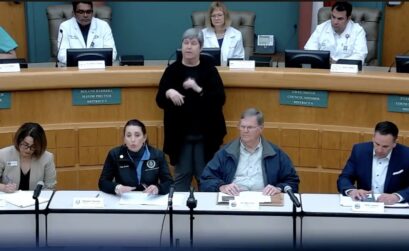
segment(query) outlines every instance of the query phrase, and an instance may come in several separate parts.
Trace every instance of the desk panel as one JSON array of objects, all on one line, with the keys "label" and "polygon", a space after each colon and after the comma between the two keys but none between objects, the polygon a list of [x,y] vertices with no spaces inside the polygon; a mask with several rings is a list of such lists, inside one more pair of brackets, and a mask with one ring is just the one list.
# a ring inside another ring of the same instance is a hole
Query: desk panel
[{"label": "desk panel", "polygon": [[362,213],[352,212],[351,207],[344,207],[339,205],[339,194],[302,194],[303,211],[304,215],[302,219],[302,243],[303,247],[311,247],[317,245],[356,245],[360,246],[371,245],[383,245],[387,244],[402,245],[409,245],[407,241],[409,229],[409,210],[406,208],[402,209],[394,208],[385,208],[385,213]]},{"label": "desk panel", "polygon": [[[95,196],[98,191],[57,191],[50,206],[47,220],[48,246],[109,246],[164,247],[169,246],[169,219],[168,214],[165,219],[161,236],[161,229],[163,217],[166,212],[166,207],[160,206],[141,206],[119,205],[119,196],[101,193],[102,198],[104,198],[105,208],[101,209],[72,209],[72,202],[74,197],[84,197]],[[245,211],[229,210],[227,206],[216,205],[216,193],[196,193],[198,205],[194,212],[194,247],[236,247],[251,246],[268,247],[279,246],[292,247],[293,233],[291,201],[286,197],[285,207],[276,207],[262,206],[259,210]],[[190,244],[190,218],[188,208],[184,205],[175,205],[173,222],[174,226],[174,244],[187,248]],[[184,196],[184,202],[188,196],[188,193],[174,193]]]},{"label": "desk panel", "polygon": [[[36,230],[35,207],[33,206],[22,208],[13,205],[6,202],[4,207],[0,207],[0,220],[1,224],[0,233],[0,248],[10,248],[19,247],[28,248],[36,246]],[[43,203],[38,206],[40,211],[39,218],[39,246],[46,246],[46,221],[45,212],[48,203]],[[42,191],[40,196],[46,198],[51,198],[53,191]],[[0,196],[4,193],[1,191]]]}]

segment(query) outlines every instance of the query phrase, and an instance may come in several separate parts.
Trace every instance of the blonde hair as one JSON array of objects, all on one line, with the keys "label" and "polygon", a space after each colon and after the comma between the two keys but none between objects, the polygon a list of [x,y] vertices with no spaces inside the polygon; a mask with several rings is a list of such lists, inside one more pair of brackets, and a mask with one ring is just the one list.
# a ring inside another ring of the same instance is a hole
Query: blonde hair
[{"label": "blonde hair", "polygon": [[208,13],[207,27],[214,27],[212,23],[211,16],[214,11],[218,9],[219,9],[223,12],[224,16],[224,27],[226,28],[230,26],[231,25],[231,21],[228,9],[227,8],[222,2],[217,1],[213,2],[212,2],[209,8]]}]

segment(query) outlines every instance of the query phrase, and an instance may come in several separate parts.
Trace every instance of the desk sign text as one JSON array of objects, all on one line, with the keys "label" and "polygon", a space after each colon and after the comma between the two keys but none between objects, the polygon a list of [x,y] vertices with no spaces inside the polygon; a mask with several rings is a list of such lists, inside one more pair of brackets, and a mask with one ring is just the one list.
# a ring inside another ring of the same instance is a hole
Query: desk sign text
[{"label": "desk sign text", "polygon": [[11,96],[10,92],[0,92],[0,109],[10,109],[11,107]]},{"label": "desk sign text", "polygon": [[79,197],[75,197],[74,199],[73,197],[73,208],[86,208],[90,209],[95,208],[104,208],[104,203],[103,198],[87,197],[82,197],[84,198]]},{"label": "desk sign text", "polygon": [[328,107],[328,93],[327,91],[305,90],[280,90],[280,104],[283,105],[304,106],[313,107],[319,107],[324,108]]},{"label": "desk sign text", "polygon": [[11,63],[7,64],[0,64],[0,71],[1,73],[14,72],[20,72],[20,67],[19,63]]},{"label": "desk sign text", "polygon": [[391,112],[396,112],[409,113],[409,96],[393,95],[389,95],[387,105],[388,103],[388,111]]},{"label": "desk sign text", "polygon": [[92,88],[90,89],[72,89],[72,104],[75,106],[101,105],[121,104],[121,88],[100,88],[96,89]]},{"label": "desk sign text", "polygon": [[105,61],[103,60],[98,60],[94,61],[78,61],[78,67],[80,70],[95,69],[105,69]]}]

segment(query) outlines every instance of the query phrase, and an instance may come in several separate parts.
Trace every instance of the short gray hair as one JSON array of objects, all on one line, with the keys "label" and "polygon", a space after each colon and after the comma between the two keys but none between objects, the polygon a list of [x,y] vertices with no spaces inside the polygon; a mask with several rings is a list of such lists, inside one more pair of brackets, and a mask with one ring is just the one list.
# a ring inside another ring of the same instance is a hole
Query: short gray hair
[{"label": "short gray hair", "polygon": [[200,48],[204,47],[203,46],[204,41],[203,34],[201,30],[197,28],[189,28],[184,32],[182,37],[182,41],[186,39],[197,39],[200,45]]},{"label": "short gray hair", "polygon": [[245,119],[244,118],[256,116],[257,122],[259,126],[265,125],[264,124],[264,116],[262,112],[255,108],[247,108],[241,115],[241,119]]}]

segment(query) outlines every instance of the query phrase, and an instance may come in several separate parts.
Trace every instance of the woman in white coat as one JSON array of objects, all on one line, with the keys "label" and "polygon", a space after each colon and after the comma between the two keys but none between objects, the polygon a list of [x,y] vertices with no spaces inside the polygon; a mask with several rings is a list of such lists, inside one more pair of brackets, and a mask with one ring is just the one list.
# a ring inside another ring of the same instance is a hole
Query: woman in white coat
[{"label": "woman in white coat", "polygon": [[230,26],[230,20],[229,13],[226,7],[223,3],[219,2],[213,2],[210,7],[208,13],[209,22],[206,22],[210,25],[207,28],[203,29],[204,41],[203,48],[221,48],[221,57],[220,61],[222,66],[226,66],[229,58],[244,58],[245,54],[244,52],[243,41],[241,32],[234,28]]}]

